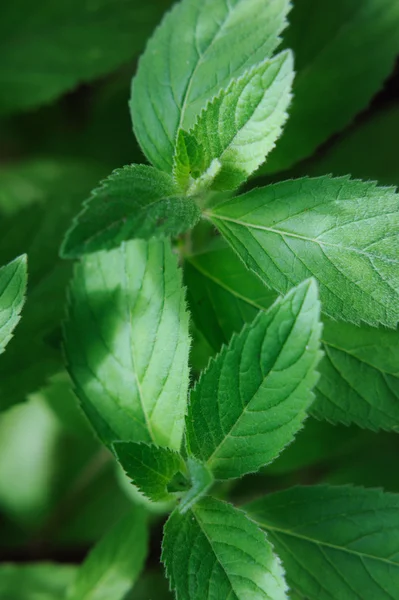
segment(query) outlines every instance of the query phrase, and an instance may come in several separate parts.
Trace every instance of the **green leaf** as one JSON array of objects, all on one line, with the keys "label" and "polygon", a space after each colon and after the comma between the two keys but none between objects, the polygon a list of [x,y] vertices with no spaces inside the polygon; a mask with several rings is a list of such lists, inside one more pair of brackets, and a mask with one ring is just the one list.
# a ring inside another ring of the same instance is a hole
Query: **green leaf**
[{"label": "green leaf", "polygon": [[[71,276],[72,265],[60,260],[58,256],[60,241],[65,230],[84,197],[103,174],[103,168],[91,163],[81,163],[65,160],[61,162],[43,158],[4,166],[0,171],[0,264],[7,263],[19,255],[27,253],[29,262],[29,284],[21,321],[15,331],[14,335],[0,361],[0,406],[1,410],[26,399],[27,394],[34,392],[44,385],[47,378],[63,369],[63,358],[61,352],[61,321],[64,317],[64,308],[66,288]],[[29,353],[25,350],[29,339]]]},{"label": "green leaf", "polygon": [[[283,52],[273,59],[264,61],[243,74],[239,79],[232,81],[227,89],[221,91],[201,113],[193,129],[186,133],[182,130],[183,140],[179,134],[179,144],[174,169],[175,176],[181,185],[190,192],[190,187],[196,184],[196,179],[211,168],[215,160],[220,167],[216,170],[213,185],[214,189],[227,190],[237,188],[261,164],[274,145],[288,116],[286,112],[291,99],[291,88],[293,77],[293,60],[291,52]],[[184,161],[179,158],[183,152]]]},{"label": "green leaf", "polygon": [[[378,329],[365,325],[358,327],[348,323],[336,322],[324,316],[323,320],[322,345],[325,354],[319,366],[320,378],[315,389],[316,400],[310,410],[311,414],[334,423],[356,424],[371,429],[397,430],[399,422],[399,331],[382,328]],[[277,295],[265,287],[257,276],[246,268],[230,248],[222,248],[186,258],[185,277],[189,305],[195,323],[211,345],[214,351],[218,351],[223,343],[228,343],[233,333],[240,330],[246,322],[251,322],[259,310],[267,310]]]},{"label": "green leaf", "polygon": [[64,597],[65,592],[68,586],[75,576],[77,568],[71,565],[66,565],[47,563],[42,563],[38,564],[4,564],[0,566],[0,597],[4,600],[56,600]]},{"label": "green leaf", "polygon": [[390,600],[397,598],[399,584],[399,496],[372,489],[355,488],[350,486],[335,487],[317,486],[293,488],[267,496],[246,506],[249,517],[266,531],[282,559],[290,587],[310,600]]},{"label": "green leaf", "polygon": [[184,474],[186,470],[185,464],[180,454],[167,448],[163,448],[142,443],[128,442],[116,442],[113,447],[117,457],[122,466],[132,481],[147,498],[154,501],[160,501],[173,499],[168,490],[168,485],[176,474],[180,473]]},{"label": "green leaf", "polygon": [[370,116],[367,120],[363,119],[345,132],[319,154],[309,161],[305,161],[295,169],[295,175],[322,175],[326,173],[332,173],[336,176],[341,176],[350,173],[353,178],[375,180],[384,185],[399,185],[399,166],[396,158],[397,148],[397,140],[399,136],[399,106],[394,105]]},{"label": "green leaf", "polygon": [[10,263],[0,268],[0,353],[4,352],[5,347],[12,337],[12,333],[20,319],[20,315],[25,299],[27,280],[27,259],[26,255],[22,255]]},{"label": "green leaf", "polygon": [[380,188],[374,183],[326,176],[322,178],[290,180],[252,191],[237,198],[229,200],[213,209],[208,215],[241,258],[266,283],[282,294],[305,278],[313,276],[318,280],[323,310],[329,316],[358,324],[362,321],[374,326],[381,324],[394,328],[399,319],[399,261],[396,249],[397,225],[399,214],[399,197],[394,188]]},{"label": "green leaf", "polygon": [[252,272],[247,269],[231,248],[227,246],[204,252],[200,254],[185,257],[184,272],[184,277],[187,288],[187,297],[191,314],[195,323],[215,352],[219,351],[222,345],[229,342],[232,334],[241,330],[244,324],[252,321],[260,310],[268,309],[277,297],[276,292],[267,288],[261,280]]},{"label": "green leaf", "polygon": [[243,512],[226,503],[210,498],[205,498],[184,515],[174,511],[165,526],[162,557],[171,586],[176,592],[176,600],[225,600],[229,599],[240,600],[283,600],[287,598],[283,571],[278,558],[274,555],[272,547],[267,538]]},{"label": "green leaf", "polygon": [[239,477],[246,473],[256,471],[262,466],[272,461],[293,438],[301,427],[313,398],[311,390],[317,380],[315,368],[320,358],[319,343],[321,328],[319,321],[319,306],[316,283],[310,280],[303,283],[273,305],[268,312],[259,314],[252,324],[245,326],[210,364],[191,393],[186,428],[187,444],[191,453],[207,464],[217,478],[223,479]]},{"label": "green leaf", "polygon": [[78,571],[76,579],[71,586],[67,595],[67,600],[118,600],[122,600],[135,582],[143,566],[147,552],[148,539],[148,527],[144,512],[136,506],[133,511],[117,523],[100,541],[90,553]]},{"label": "green leaf", "polygon": [[195,225],[200,216],[200,211],[196,204],[188,198],[180,196],[171,177],[151,167],[140,165],[132,165],[114,171],[91,195],[66,235],[61,251],[62,255],[67,258],[74,258],[84,253],[117,247],[121,242],[133,238],[149,239],[153,237],[165,237],[179,234]]},{"label": "green leaf", "polygon": [[366,326],[360,328],[350,324],[340,323],[325,319],[323,333],[325,356],[319,367],[321,376],[316,388],[316,401],[312,408],[312,414],[319,418],[327,419],[331,422],[349,424],[354,423],[362,427],[373,429],[382,429],[399,431],[399,334],[397,330],[378,329]]},{"label": "green leaf", "polygon": [[286,25],[286,15],[289,9],[289,0],[233,0],[227,3],[223,0],[183,0],[172,9],[150,40],[140,61],[137,75],[133,82],[130,106],[136,135],[147,158],[158,168],[171,173],[178,129],[190,130],[201,111],[214,96],[253,66],[270,57],[280,41],[279,35]]},{"label": "green leaf", "polygon": [[168,242],[129,241],[114,250],[87,255],[77,266],[70,293],[69,317],[65,327],[65,346],[70,372],[84,411],[104,443],[109,444],[117,440],[149,442],[179,450],[183,431],[187,400],[189,337],[185,295],[176,258]]},{"label": "green leaf", "polygon": [[299,160],[311,155],[318,146],[349,124],[358,113],[366,108],[392,70],[399,51],[399,3],[395,0],[320,0],[316,3],[312,0],[295,0],[284,42],[285,47],[294,50],[297,75],[294,83],[293,102],[288,123],[281,139],[261,172],[270,173],[286,169]]},{"label": "green leaf", "polygon": [[52,100],[77,85],[105,74],[130,61],[143,46],[148,35],[166,7],[171,3],[167,0],[160,0],[145,4],[139,4],[134,0],[103,0],[99,2],[72,0],[50,3],[44,0],[33,4],[28,0],[18,0],[7,4],[2,12],[0,35],[0,113],[8,113],[27,109]]}]

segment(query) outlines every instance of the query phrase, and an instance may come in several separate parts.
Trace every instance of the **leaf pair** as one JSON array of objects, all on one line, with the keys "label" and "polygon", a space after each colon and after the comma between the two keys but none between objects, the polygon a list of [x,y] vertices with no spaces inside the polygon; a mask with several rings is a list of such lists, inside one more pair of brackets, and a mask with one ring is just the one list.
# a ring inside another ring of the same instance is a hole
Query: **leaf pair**
[{"label": "leaf pair", "polygon": [[[134,165],[114,172],[90,198],[68,233],[62,249],[63,257],[73,258],[85,253],[114,247],[126,239],[176,236],[195,225],[201,213],[189,196],[196,196],[210,189],[233,189],[240,185],[263,161],[272,148],[286,119],[293,76],[292,56],[288,51],[271,58],[280,40],[279,35],[285,25],[289,4],[288,0],[274,0],[265,4],[259,0],[236,0],[229,4],[207,0],[203,2],[180,2],[167,16],[148,44],[133,82],[131,108],[135,131],[146,155],[156,168]],[[254,31],[254,11],[259,21]]]},{"label": "leaf pair", "polygon": [[[338,322],[323,315],[322,345],[324,356],[319,366],[320,378],[315,388],[316,399],[310,410],[311,414],[334,423],[341,422],[346,424],[355,423],[360,426],[375,429],[397,430],[399,418],[399,390],[398,375],[399,371],[398,330],[375,328],[365,325],[358,327],[350,323]],[[190,310],[196,325],[206,338],[215,353],[223,344],[229,341],[233,333],[239,331],[245,323],[253,320],[259,310],[267,310],[276,299],[276,292],[266,288],[259,278],[244,265],[229,247],[223,246],[194,256],[187,257],[184,270]]]},{"label": "leaf pair", "polygon": [[[226,598],[275,600],[288,597],[284,576],[285,572],[292,596],[314,600],[362,599],[367,600],[396,598],[399,587],[399,555],[398,534],[399,496],[375,490],[350,487],[313,486],[293,488],[273,494],[244,506],[247,515],[227,504],[210,498],[204,499],[185,515],[174,513],[166,524],[162,557],[178,600],[189,598],[196,599]],[[274,553],[273,547],[282,560],[284,571]]]},{"label": "leaf pair", "polygon": [[[183,434],[188,388],[188,322],[180,273],[168,243],[132,241],[112,251],[89,255],[78,265],[72,287],[68,321],[65,328],[65,345],[69,366],[83,409],[102,440],[109,445],[116,441],[145,442],[179,451]],[[300,429],[312,399],[311,390],[316,382],[315,368],[319,358],[319,307],[316,285],[311,281],[303,283],[244,328],[210,365],[192,391],[186,419],[186,439],[189,453],[202,462],[219,478],[238,477],[247,472],[255,471],[275,458]],[[159,460],[168,479],[182,468],[178,457],[152,454],[147,446],[135,446],[135,460],[156,467]]]}]

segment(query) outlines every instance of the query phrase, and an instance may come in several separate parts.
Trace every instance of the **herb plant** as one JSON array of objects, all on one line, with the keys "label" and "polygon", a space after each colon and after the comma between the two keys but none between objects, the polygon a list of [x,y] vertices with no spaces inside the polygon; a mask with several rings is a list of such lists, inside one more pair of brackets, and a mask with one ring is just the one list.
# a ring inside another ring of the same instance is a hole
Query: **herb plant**
[{"label": "herb plant", "polygon": [[[376,488],[291,478],[269,490],[261,478],[283,462],[301,461],[299,439],[314,427],[319,438],[336,427],[335,445],[341,447],[361,429],[394,433],[399,429],[398,343],[399,297],[399,196],[393,186],[351,176],[335,165],[334,145],[309,164],[309,177],[296,165],[364,108],[390,72],[399,49],[399,6],[395,0],[327,1],[328,19],[310,0],[295,0],[292,14],[289,0],[182,0],[167,13],[149,41],[133,78],[129,105],[135,134],[148,164],[130,164],[112,171],[91,193],[64,236],[57,266],[40,267],[44,252],[32,243],[36,305],[27,303],[26,331],[34,331],[34,320],[49,323],[49,336],[61,318],[58,309],[42,318],[43,281],[62,296],[71,276],[70,259],[77,259],[68,289],[62,349],[78,403],[103,447],[99,458],[120,465],[119,477],[135,499],[135,505],[100,540],[79,568],[51,565],[6,565],[0,572],[6,600],[35,598],[18,589],[18,579],[47,582],[47,597],[74,600],[124,600],[140,575],[157,514],[166,514],[160,552],[171,594],[178,600],[331,600],[399,600],[399,495]],[[26,288],[26,258],[24,254],[0,269],[0,344],[2,352],[19,320]],[[120,48],[104,49],[104,62],[71,56],[71,71],[15,101],[18,108],[48,100],[68,86],[71,77],[88,80],[125,58],[126,38]],[[15,404],[61,370],[59,354],[45,352],[40,341],[36,347],[42,366],[23,383],[7,388],[2,408]],[[65,413],[65,403],[74,403],[66,373],[51,382],[53,410],[96,447],[78,413]],[[41,222],[42,238],[56,232],[49,249],[57,248],[61,229],[76,211],[81,189],[66,201],[64,220],[50,210]],[[148,588],[133,587],[134,598],[167,597],[167,592],[151,581]],[[76,176],[76,164],[55,175],[55,190]],[[83,176],[85,189],[98,177],[93,165]],[[352,48],[373,47],[371,62]],[[310,12],[321,29],[306,34]],[[100,18],[92,34],[97,41],[103,30]],[[286,177],[275,174],[293,167]],[[342,96],[333,90],[348,88]]]}]

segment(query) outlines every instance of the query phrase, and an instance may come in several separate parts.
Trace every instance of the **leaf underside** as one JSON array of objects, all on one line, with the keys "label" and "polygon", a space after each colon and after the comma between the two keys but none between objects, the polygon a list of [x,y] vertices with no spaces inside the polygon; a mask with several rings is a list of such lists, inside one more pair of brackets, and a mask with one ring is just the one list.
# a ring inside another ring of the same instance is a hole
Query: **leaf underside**
[{"label": "leaf underside", "polygon": [[[320,419],[326,419],[333,423],[355,424],[363,428],[397,430],[399,421],[399,331],[362,325],[358,327],[350,323],[337,322],[323,316],[322,345],[324,355],[318,368],[320,378],[314,390],[316,398],[309,412]],[[184,271],[190,310],[195,323],[216,353],[222,345],[228,343],[233,333],[240,331],[244,324],[253,320],[259,310],[267,310],[276,298],[277,293],[265,287],[257,276],[246,268],[231,248],[225,247],[187,258]]]}]

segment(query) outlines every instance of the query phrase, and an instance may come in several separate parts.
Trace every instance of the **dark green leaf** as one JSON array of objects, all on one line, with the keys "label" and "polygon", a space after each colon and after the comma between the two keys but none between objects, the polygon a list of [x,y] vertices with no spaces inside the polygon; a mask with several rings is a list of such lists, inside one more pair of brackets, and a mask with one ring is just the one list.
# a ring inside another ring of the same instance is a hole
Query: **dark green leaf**
[{"label": "dark green leaf", "polygon": [[144,495],[151,500],[156,501],[169,500],[173,498],[168,490],[168,485],[176,474],[180,473],[185,474],[186,468],[183,459],[178,453],[169,449],[143,443],[127,442],[116,442],[113,447],[119,461],[129,477]]},{"label": "dark green leaf", "polygon": [[341,130],[351,122],[357,113],[366,108],[392,70],[399,51],[399,5],[397,0],[308,0],[295,0],[290,19],[291,24],[286,33],[284,45],[294,50],[297,75],[295,79],[293,92],[294,98],[289,120],[283,135],[276,148],[261,171],[269,173],[286,169],[299,160],[312,154],[316,148],[333,134]]},{"label": "dark green leaf", "polygon": [[84,205],[83,211],[77,216],[64,241],[61,252],[64,257],[73,258],[85,253],[117,247],[121,242],[133,238],[149,239],[155,237],[175,236],[194,226],[200,216],[200,210],[191,199],[180,196],[171,177],[151,167],[140,165],[131,165],[115,171],[94,191]]},{"label": "dark green leaf", "polygon": [[283,570],[267,538],[245,514],[230,505],[211,498],[205,498],[183,516],[175,510],[165,525],[162,558],[172,587],[176,592],[176,600],[250,600],[283,600],[287,598]]},{"label": "dark green leaf", "polygon": [[273,305],[267,313],[261,312],[251,324],[244,327],[210,364],[196,385],[191,394],[187,419],[187,441],[190,452],[199,459],[206,462],[217,478],[224,479],[238,477],[248,472],[252,472],[272,461],[293,438],[301,426],[313,399],[311,391],[317,380],[316,366],[320,358],[319,343],[321,328],[319,321],[319,306],[316,284],[311,280],[303,283]]},{"label": "dark green leaf", "polygon": [[[325,418],[332,422],[355,423],[360,426],[375,429],[397,430],[399,421],[399,331],[382,328],[378,329],[365,325],[357,327],[349,323],[335,322],[325,316],[322,340],[325,355],[320,364],[319,371],[321,376],[315,389],[316,400],[309,411],[319,418]],[[230,248],[221,248],[186,259],[185,278],[188,288],[188,299],[194,320],[215,351],[230,340],[232,334],[254,318],[258,310],[267,310],[277,295],[266,288],[255,274],[247,269]]]},{"label": "dark green leaf", "polygon": [[168,0],[159,0],[149,3],[138,3],[134,0],[74,0],[51,2],[43,0],[33,3],[28,0],[16,0],[3,6],[0,30],[0,113],[8,113],[29,108],[51,100],[81,83],[92,80],[131,60],[144,45],[146,38],[166,7],[170,4]]},{"label": "dark green leaf", "polygon": [[286,25],[286,15],[289,9],[289,0],[233,0],[228,3],[223,0],[183,0],[167,15],[151,39],[140,61],[137,75],[133,82],[131,108],[134,127],[138,139],[148,159],[158,168],[171,173],[178,129],[190,130],[201,111],[220,90],[227,88],[230,81],[239,77],[249,69],[271,55],[279,43],[279,35]]},{"label": "dark green leaf", "polygon": [[374,114],[366,120],[362,120],[347,130],[322,152],[311,160],[302,162],[295,170],[295,174],[304,175],[323,175],[327,173],[332,173],[336,176],[341,176],[350,173],[353,178],[375,180],[384,185],[399,185],[399,167],[397,159],[397,141],[399,137],[399,107],[394,105],[391,107],[380,111]]},{"label": "dark green leaf", "polygon": [[376,490],[345,486],[339,487],[317,486],[313,487],[299,487],[269,495],[245,507],[251,519],[266,531],[283,561],[289,583],[292,588],[310,600],[393,600],[398,597],[399,583],[399,496]]},{"label": "dark green leaf", "polygon": [[176,259],[168,242],[129,241],[109,252],[100,252],[88,255],[77,265],[70,295],[69,317],[65,327],[65,347],[70,370],[82,407],[101,439],[108,444],[117,440],[149,442],[179,450],[183,431],[187,399],[189,338],[185,296]]}]

